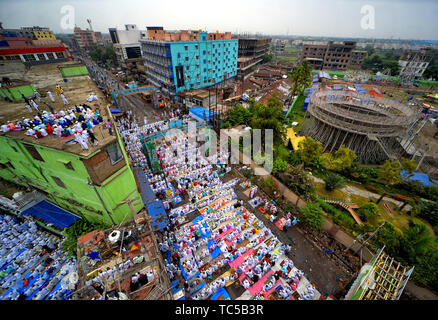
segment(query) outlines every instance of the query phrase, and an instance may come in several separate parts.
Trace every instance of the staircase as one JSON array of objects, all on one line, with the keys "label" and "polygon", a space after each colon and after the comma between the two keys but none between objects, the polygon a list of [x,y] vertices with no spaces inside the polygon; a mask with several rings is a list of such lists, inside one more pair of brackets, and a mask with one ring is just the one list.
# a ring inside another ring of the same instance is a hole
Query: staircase
[{"label": "staircase", "polygon": [[354,208],[358,208],[358,205],[351,203],[350,205],[345,203],[342,199],[337,199],[325,197],[320,197],[320,199],[327,203],[339,205],[340,206],[350,213],[350,214],[356,222],[357,223],[360,225],[364,224],[363,223],[357,214],[353,209]]}]

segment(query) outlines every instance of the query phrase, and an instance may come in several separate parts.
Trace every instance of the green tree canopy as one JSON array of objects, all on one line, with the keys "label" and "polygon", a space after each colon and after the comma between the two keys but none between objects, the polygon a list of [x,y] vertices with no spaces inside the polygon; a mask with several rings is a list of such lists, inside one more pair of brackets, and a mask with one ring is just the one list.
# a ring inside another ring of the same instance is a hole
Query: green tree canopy
[{"label": "green tree canopy", "polygon": [[301,210],[302,216],[305,222],[311,227],[318,230],[322,227],[324,221],[323,218],[323,210],[317,202],[310,202],[300,209]]},{"label": "green tree canopy", "polygon": [[372,202],[368,202],[361,206],[357,211],[359,214],[360,218],[366,221],[368,221],[372,220],[376,218],[379,212],[379,208],[376,204]]},{"label": "green tree canopy", "polygon": [[332,154],[330,153],[324,153],[321,157],[322,163],[325,168],[329,170],[333,170],[338,171],[343,170],[341,169],[351,168],[353,161],[357,159],[357,156],[354,151],[350,149],[345,147],[345,145],[341,145],[339,149]]},{"label": "green tree canopy", "polygon": [[378,177],[381,183],[391,185],[393,185],[401,182],[400,174],[401,168],[400,164],[396,161],[394,161],[386,160],[384,164],[378,169]]},{"label": "green tree canopy", "polygon": [[299,142],[298,146],[299,148],[298,153],[302,161],[307,165],[314,163],[319,159],[322,154],[323,146],[321,142],[317,141],[310,137],[306,137],[306,138]]},{"label": "green tree canopy", "polygon": [[299,94],[304,88],[308,87],[312,84],[311,77],[311,67],[308,61],[304,60],[301,64],[296,66],[292,71],[288,73],[288,76],[291,81],[292,85],[290,92],[291,96],[293,96]]},{"label": "green tree canopy", "polygon": [[407,176],[410,177],[412,177],[417,165],[415,162],[415,161],[402,157],[401,162],[401,169],[405,170],[407,172]]},{"label": "green tree canopy", "polygon": [[326,190],[331,191],[344,187],[345,183],[345,179],[341,176],[335,173],[331,172],[329,172],[324,178],[325,186]]}]

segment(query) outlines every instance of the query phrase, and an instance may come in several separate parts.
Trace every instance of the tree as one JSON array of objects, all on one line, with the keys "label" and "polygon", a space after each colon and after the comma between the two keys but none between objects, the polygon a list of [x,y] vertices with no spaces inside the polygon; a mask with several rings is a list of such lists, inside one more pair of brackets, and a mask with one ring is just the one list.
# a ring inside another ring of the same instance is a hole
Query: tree
[{"label": "tree", "polygon": [[423,256],[429,247],[434,241],[430,231],[425,224],[416,222],[410,221],[409,228],[403,228],[403,237],[401,243],[400,250],[400,254],[402,258],[406,261],[411,264],[416,264],[418,261],[418,257]]},{"label": "tree", "polygon": [[289,79],[291,80],[292,86],[290,90],[290,96],[294,96],[302,92],[303,89],[310,86],[312,84],[311,77],[311,67],[308,61],[304,60],[301,64],[295,67],[288,75]]},{"label": "tree", "polygon": [[324,221],[323,218],[323,210],[318,203],[314,202],[309,202],[303,207],[301,209],[302,216],[305,222],[311,227],[318,230],[322,227]]},{"label": "tree", "polygon": [[434,62],[436,63],[430,63],[423,75],[424,78],[427,79],[438,80],[438,62]]},{"label": "tree", "polygon": [[316,192],[313,180],[309,177],[308,172],[305,171],[302,164],[297,166],[289,166],[285,174],[283,179],[285,184],[293,191],[301,196],[305,200],[312,199]]},{"label": "tree", "polygon": [[249,124],[252,115],[250,111],[246,108],[243,106],[239,104],[238,104],[231,108],[228,112],[228,116],[226,120],[226,121],[230,122],[231,127],[232,126],[244,124]]},{"label": "tree", "polygon": [[62,245],[63,249],[71,256],[77,256],[77,243],[79,238],[83,235],[95,230],[104,230],[108,228],[108,226],[101,224],[94,224],[87,221],[88,220],[80,219],[75,221],[72,225],[65,229],[66,241]]},{"label": "tree", "polygon": [[407,172],[407,177],[409,178],[413,176],[414,175],[413,171],[414,172],[417,166],[417,165],[415,162],[415,161],[402,157],[401,162],[401,168]]},{"label": "tree", "polygon": [[287,162],[281,159],[275,159],[273,163],[273,173],[275,174],[284,172],[287,168]]},{"label": "tree", "polygon": [[298,147],[299,148],[298,153],[302,161],[307,165],[314,163],[319,159],[322,154],[323,146],[320,141],[315,141],[314,139],[310,137],[306,137],[306,138],[299,142]]},{"label": "tree", "polygon": [[339,149],[332,154],[330,153],[324,153],[321,158],[323,165],[326,169],[331,170],[340,171],[347,168],[351,168],[353,161],[357,159],[357,156],[354,151],[350,149],[345,147],[345,145],[341,145]]},{"label": "tree", "polygon": [[438,226],[438,201],[433,201],[435,202],[429,201],[420,201],[420,202],[417,207],[418,211],[417,216],[422,218],[426,220],[434,226]]},{"label": "tree", "polygon": [[263,141],[264,130],[269,129],[273,129],[273,136],[275,144],[282,144],[285,134],[285,129],[282,123],[283,115],[282,110],[283,104],[277,96],[273,96],[268,99],[268,105],[264,105],[259,103],[255,103],[250,106],[250,112],[252,112],[253,116],[251,123],[251,127],[259,129],[262,129],[262,137]]},{"label": "tree", "polygon": [[398,61],[394,60],[385,60],[383,63],[383,69],[389,68],[391,71],[391,75],[393,76],[397,76],[399,73],[400,67]]},{"label": "tree", "polygon": [[372,202],[368,202],[360,207],[357,211],[359,214],[360,218],[366,221],[369,221],[374,219],[376,218],[379,212],[379,208],[376,204]]},{"label": "tree", "polygon": [[331,191],[341,188],[345,185],[345,181],[343,177],[335,173],[329,172],[324,178],[325,186],[326,190]]},{"label": "tree", "polygon": [[261,63],[267,63],[271,62],[274,58],[275,57],[271,54],[268,54],[263,57],[263,62]]},{"label": "tree", "polygon": [[396,161],[394,161],[386,160],[384,164],[378,169],[378,177],[381,183],[389,185],[393,185],[401,182],[400,173],[401,168],[400,164]]}]

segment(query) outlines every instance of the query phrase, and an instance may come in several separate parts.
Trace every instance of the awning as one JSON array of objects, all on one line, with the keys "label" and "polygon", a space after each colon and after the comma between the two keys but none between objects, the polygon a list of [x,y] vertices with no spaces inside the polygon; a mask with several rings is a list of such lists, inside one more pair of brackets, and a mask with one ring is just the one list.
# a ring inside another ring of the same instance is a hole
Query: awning
[{"label": "awning", "polygon": [[20,213],[22,215],[30,215],[34,217],[42,220],[46,223],[51,223],[56,227],[62,230],[67,227],[73,224],[77,220],[81,218],[45,200],[42,201],[27,209]]}]

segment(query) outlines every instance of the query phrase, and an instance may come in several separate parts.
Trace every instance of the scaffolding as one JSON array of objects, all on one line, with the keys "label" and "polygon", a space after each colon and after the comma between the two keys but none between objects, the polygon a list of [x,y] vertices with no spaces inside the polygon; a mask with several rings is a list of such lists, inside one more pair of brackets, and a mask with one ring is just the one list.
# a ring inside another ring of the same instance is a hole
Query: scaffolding
[{"label": "scaffolding", "polygon": [[409,279],[413,272],[414,267],[410,268],[402,265],[393,258],[383,252],[384,246],[374,257],[369,263],[363,266],[357,278],[350,289],[345,298],[345,300],[399,300],[402,293]]},{"label": "scaffolding", "polygon": [[310,98],[310,103],[307,111],[311,118],[303,127],[304,135],[310,136],[324,144],[324,152],[336,150],[342,145],[355,151],[360,161],[367,162],[379,162],[386,159],[398,159],[405,151],[400,145],[400,139],[406,136],[407,130],[417,118],[417,112],[408,106],[389,99],[379,98],[366,94],[349,91],[345,92],[319,91]]}]

